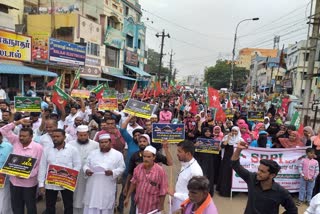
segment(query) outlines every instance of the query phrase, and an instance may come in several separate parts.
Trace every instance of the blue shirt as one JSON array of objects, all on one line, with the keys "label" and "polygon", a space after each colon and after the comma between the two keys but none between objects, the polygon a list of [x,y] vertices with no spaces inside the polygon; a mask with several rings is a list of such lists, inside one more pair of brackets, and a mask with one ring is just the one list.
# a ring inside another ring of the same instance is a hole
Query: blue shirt
[{"label": "blue shirt", "polygon": [[[252,143],[248,146],[253,147],[259,147],[257,141],[258,140],[256,140],[252,141]],[[273,145],[271,141],[269,140],[267,140],[267,144],[266,147],[270,146],[269,147],[270,149]]]},{"label": "blue shirt", "polygon": [[131,157],[135,152],[139,151],[139,149],[138,144],[135,143],[133,139],[134,138],[130,136],[126,129],[120,128],[120,132],[122,136],[126,142],[128,147],[127,154],[126,158],[125,159],[126,169],[124,173],[126,176],[127,174],[129,165],[129,161]]},{"label": "blue shirt", "polygon": [[12,152],[13,151],[13,147],[10,143],[6,142],[2,142],[0,145],[0,168],[2,168],[6,161],[8,157]]}]

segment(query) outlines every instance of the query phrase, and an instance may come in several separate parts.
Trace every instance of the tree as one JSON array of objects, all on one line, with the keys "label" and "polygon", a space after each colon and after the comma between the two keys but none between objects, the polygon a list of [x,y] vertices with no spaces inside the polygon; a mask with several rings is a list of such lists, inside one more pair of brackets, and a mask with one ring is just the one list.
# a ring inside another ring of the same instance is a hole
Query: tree
[{"label": "tree", "polygon": [[[231,65],[225,60],[226,61],[221,60],[217,60],[215,66],[206,67],[205,70],[205,78],[208,84],[213,87],[217,89],[224,88],[229,88],[231,72]],[[249,74],[249,70],[247,70],[244,68],[235,66],[234,69],[234,74],[233,89],[236,90],[241,90],[241,89],[245,84],[246,86],[246,80]]]},{"label": "tree", "polygon": [[[154,50],[152,49],[148,49],[148,62],[145,66],[145,71],[149,72],[150,74],[157,75],[158,73],[159,68],[160,54]],[[161,71],[161,77],[167,77],[170,73],[170,69],[166,67],[163,66],[163,62],[162,64]]]}]

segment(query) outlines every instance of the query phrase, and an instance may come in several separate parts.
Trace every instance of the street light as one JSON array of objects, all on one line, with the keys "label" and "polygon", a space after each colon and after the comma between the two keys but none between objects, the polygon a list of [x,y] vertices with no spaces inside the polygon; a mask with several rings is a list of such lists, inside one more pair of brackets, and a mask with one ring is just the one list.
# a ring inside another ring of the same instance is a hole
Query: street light
[{"label": "street light", "polygon": [[234,67],[235,50],[237,37],[237,33],[239,25],[243,22],[248,21],[256,21],[260,19],[257,17],[253,18],[247,19],[242,20],[237,24],[235,32],[234,39],[232,54],[231,70],[230,85],[230,91],[232,91],[233,78],[234,74]]}]

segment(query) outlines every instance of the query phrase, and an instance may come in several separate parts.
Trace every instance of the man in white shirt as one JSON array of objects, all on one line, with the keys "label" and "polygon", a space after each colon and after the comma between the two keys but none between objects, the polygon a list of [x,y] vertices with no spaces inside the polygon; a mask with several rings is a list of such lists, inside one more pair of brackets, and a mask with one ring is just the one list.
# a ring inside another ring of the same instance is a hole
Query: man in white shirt
[{"label": "man in white shirt", "polygon": [[195,151],[195,148],[193,142],[186,140],[183,141],[177,144],[177,154],[178,158],[181,163],[182,166],[180,171],[178,174],[176,185],[175,187],[175,191],[169,191],[169,195],[173,196],[172,201],[172,213],[181,208],[180,207],[181,203],[187,199],[189,191],[188,193],[187,185],[190,179],[195,176],[203,176],[203,173],[201,168],[197,161],[195,160],[193,156]]},{"label": "man in white shirt", "polygon": [[123,173],[125,169],[125,165],[122,153],[116,150],[111,147],[111,139],[109,134],[104,134],[99,136],[99,145],[100,149],[95,150],[90,153],[84,166],[83,170],[88,177],[84,199],[84,214],[94,214],[98,213],[109,214],[114,214],[114,208],[116,193],[117,178]]},{"label": "man in white shirt", "polygon": [[81,100],[81,106],[80,106],[77,104],[73,105],[70,110],[70,114],[65,118],[65,127],[72,126],[74,125],[75,118],[79,117],[84,118],[85,116],[85,106],[83,102],[83,100]]},{"label": "man in white shirt", "polygon": [[127,131],[132,138],[133,136],[132,134],[135,129],[143,129],[137,122],[136,123],[137,119],[135,116],[131,118],[127,127]]},{"label": "man in white shirt", "polygon": [[81,159],[81,168],[79,173],[77,182],[77,186],[74,193],[73,207],[73,214],[83,214],[83,210],[84,206],[83,202],[83,198],[85,191],[86,187],[86,183],[85,174],[82,168],[84,165],[90,152],[94,150],[99,149],[99,145],[98,142],[89,139],[89,129],[87,125],[79,125],[77,128],[77,140],[69,142],[71,143],[69,144],[73,146],[77,149]]},{"label": "man in white shirt", "polygon": [[63,199],[64,207],[64,213],[73,213],[73,192],[64,188],[60,186],[45,184],[46,176],[49,165],[57,165],[79,171],[81,167],[81,162],[79,153],[77,149],[71,145],[65,142],[65,131],[61,129],[53,130],[52,137],[53,143],[54,145],[45,149],[40,163],[38,178],[39,186],[39,190],[40,194],[45,195],[46,201],[46,213],[56,213],[56,204],[58,192],[60,191]]},{"label": "man in white shirt", "polygon": [[7,96],[6,93],[1,84],[0,85],[0,100],[6,100]]},{"label": "man in white shirt", "polygon": [[76,117],[74,121],[74,124],[71,126],[69,126],[65,129],[66,133],[70,135],[72,141],[76,140],[77,138],[77,127],[83,124],[83,118],[79,116],[80,117]]}]

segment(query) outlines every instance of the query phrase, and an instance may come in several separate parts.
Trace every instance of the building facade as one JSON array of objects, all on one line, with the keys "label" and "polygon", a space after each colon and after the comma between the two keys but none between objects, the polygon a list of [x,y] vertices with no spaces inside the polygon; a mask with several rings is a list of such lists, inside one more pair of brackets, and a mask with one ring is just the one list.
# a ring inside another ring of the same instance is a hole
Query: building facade
[{"label": "building facade", "polygon": [[272,58],[277,57],[278,53],[278,50],[276,49],[268,49],[250,48],[244,48],[239,51],[238,59],[235,61],[237,67],[243,67],[247,69],[248,70],[250,70],[251,63],[253,59],[257,56],[264,57],[268,57]]}]

